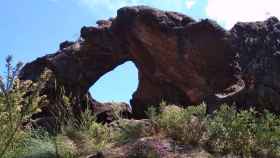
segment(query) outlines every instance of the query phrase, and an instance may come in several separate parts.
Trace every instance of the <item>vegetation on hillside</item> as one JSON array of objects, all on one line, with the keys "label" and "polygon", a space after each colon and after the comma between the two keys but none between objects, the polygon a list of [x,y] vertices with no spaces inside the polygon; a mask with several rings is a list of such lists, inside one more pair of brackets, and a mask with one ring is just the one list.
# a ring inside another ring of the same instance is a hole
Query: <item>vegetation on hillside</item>
[{"label": "vegetation on hillside", "polygon": [[[12,58],[8,57],[6,61],[7,73],[5,79],[1,77],[0,82],[0,158],[31,158],[44,157],[49,158],[54,157],[69,158],[84,157],[95,153],[99,153],[106,150],[110,150],[118,146],[123,146],[132,142],[136,142],[140,139],[145,138],[170,138],[177,144],[182,146],[187,145],[204,149],[216,157],[224,155],[236,155],[242,157],[280,157],[280,116],[267,111],[260,113],[253,109],[237,111],[234,107],[226,105],[221,105],[219,109],[211,115],[206,115],[206,104],[184,108],[174,105],[169,105],[164,102],[157,108],[153,107],[146,111],[150,119],[144,120],[127,120],[122,118],[116,108],[115,117],[118,120],[110,124],[101,124],[96,122],[96,118],[88,108],[77,121],[69,105],[69,99],[62,94],[63,106],[59,109],[66,109],[68,114],[66,120],[63,115],[55,115],[59,130],[51,134],[42,129],[35,129],[28,123],[32,114],[39,111],[41,107],[47,103],[45,96],[40,96],[39,91],[44,85],[44,81],[50,76],[47,70],[38,82],[34,83],[30,81],[21,81],[16,78],[22,64],[18,64],[12,68]],[[132,148],[127,154],[127,157],[162,157],[161,154],[165,152],[160,143],[151,141],[147,144],[139,143],[136,148]]]}]

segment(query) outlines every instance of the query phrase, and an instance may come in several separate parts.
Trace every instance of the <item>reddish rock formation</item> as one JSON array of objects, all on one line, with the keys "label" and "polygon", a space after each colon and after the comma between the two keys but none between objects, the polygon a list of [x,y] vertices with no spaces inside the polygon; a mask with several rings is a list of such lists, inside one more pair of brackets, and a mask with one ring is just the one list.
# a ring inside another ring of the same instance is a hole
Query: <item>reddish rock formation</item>
[{"label": "reddish rock formation", "polygon": [[[260,94],[264,99],[271,98],[270,105],[264,107],[279,111],[279,107],[274,103],[279,103],[280,93],[279,74],[279,46],[280,36],[278,28],[280,24],[277,19],[273,18],[265,22],[253,23],[239,23],[230,31],[225,30],[213,21],[207,19],[198,22],[187,16],[176,12],[167,12],[143,6],[136,7],[126,7],[119,10],[116,18],[105,21],[99,21],[99,27],[82,27],[81,32],[81,37],[78,41],[72,42],[67,41],[62,43],[58,52],[40,58],[26,65],[21,72],[20,78],[24,80],[28,79],[36,80],[45,68],[51,69],[54,73],[56,78],[65,88],[68,94],[75,96],[81,102],[89,99],[95,110],[102,105],[91,98],[88,90],[101,76],[127,61],[134,62],[139,72],[139,85],[131,101],[133,116],[139,118],[144,117],[144,112],[150,105],[157,105],[163,100],[172,103],[183,105],[197,104],[203,101],[209,102],[211,112],[217,102],[227,101],[239,103],[254,103],[259,106],[258,98]],[[44,93],[52,96],[51,84]]]}]

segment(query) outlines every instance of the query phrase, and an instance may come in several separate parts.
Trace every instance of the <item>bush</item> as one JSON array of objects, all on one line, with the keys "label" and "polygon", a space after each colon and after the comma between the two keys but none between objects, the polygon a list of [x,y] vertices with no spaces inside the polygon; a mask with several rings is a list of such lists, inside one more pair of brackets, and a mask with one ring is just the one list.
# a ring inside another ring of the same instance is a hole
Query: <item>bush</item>
[{"label": "bush", "polygon": [[206,106],[203,104],[198,106],[191,106],[184,109],[174,105],[168,106],[161,106],[160,110],[154,108],[150,108],[147,113],[150,118],[154,128],[158,128],[158,131],[165,134],[178,142],[182,144],[201,145],[214,154],[229,154],[238,155],[242,157],[280,157],[280,117],[267,111],[263,113],[257,113],[254,109],[237,111],[236,109],[227,105],[223,105],[212,115],[206,115]]},{"label": "bush", "polygon": [[99,123],[93,122],[95,123],[92,123],[89,129],[89,135],[95,145],[94,150],[97,151],[101,151],[103,149],[110,143],[111,139],[112,135],[111,137],[110,129],[105,125],[103,125]]},{"label": "bush", "polygon": [[8,155],[19,153],[24,142],[25,137],[29,134],[22,130],[22,124],[29,119],[31,115],[35,112],[40,110],[39,106],[43,104],[44,96],[39,96],[39,90],[43,87],[44,83],[44,79],[48,77],[48,72],[44,73],[41,77],[40,81],[36,84],[29,81],[20,81],[17,77],[19,71],[22,65],[23,64],[19,63],[14,67],[12,65],[12,58],[10,55],[6,60],[7,75],[5,80],[0,75],[0,131],[1,135],[0,140],[0,158],[5,157],[12,157]]},{"label": "bush", "polygon": [[49,78],[51,73],[49,70],[45,70],[44,72],[36,83],[34,83],[31,81],[20,81],[17,76],[19,72],[22,65],[23,64],[19,63],[14,67],[12,65],[12,59],[10,55],[6,60],[7,75],[5,79],[0,76],[0,131],[1,135],[0,140],[0,158],[13,158],[24,157],[28,158],[37,157],[73,157],[70,152],[65,149],[66,145],[61,143],[58,137],[52,137],[48,135],[33,129],[28,129],[22,125],[30,121],[30,117],[36,112],[40,112],[40,107],[44,106],[46,102],[46,97],[39,94],[40,90],[45,86],[45,81]]},{"label": "bush", "polygon": [[152,135],[152,131],[150,129],[152,128],[149,128],[150,124],[147,120],[130,120],[122,119],[117,122],[119,124],[117,128],[113,128],[114,132],[113,133],[113,137],[116,142],[121,143],[126,143],[137,140],[139,138],[146,137]]},{"label": "bush", "polygon": [[238,113],[235,109],[226,105],[222,105],[219,110],[215,112],[213,118],[210,118],[208,122],[208,129],[209,139],[208,141],[215,152],[224,153],[232,153],[238,155],[242,155],[247,157],[250,156],[254,149],[255,140],[255,135],[254,135],[256,127],[256,114],[254,110],[247,111],[247,110]]},{"label": "bush", "polygon": [[6,155],[7,158],[10,157],[19,158],[51,158],[55,157],[62,158],[74,158],[73,148],[67,143],[66,144],[65,139],[60,136],[56,136],[56,137],[50,135],[46,132],[43,130],[38,130],[32,129],[31,131],[27,131],[24,133],[28,134],[22,142],[22,143],[17,145],[17,150],[21,149],[21,153],[15,152],[11,152],[7,154]]},{"label": "bush", "polygon": [[[87,109],[79,116],[79,118],[75,117],[72,110],[68,108],[68,120],[67,122],[63,121],[62,122],[58,122],[61,126],[62,133],[59,135],[64,136],[74,142],[75,146],[76,146],[78,151],[77,150],[76,156],[84,156],[88,154],[92,154],[92,152],[98,152],[102,150],[107,147],[107,146],[111,141],[112,138],[110,130],[107,126],[96,122],[96,117],[89,108],[85,108]],[[69,105],[65,105],[65,106],[70,107]],[[60,120],[64,120],[63,118]]]},{"label": "bush", "polygon": [[214,113],[214,116],[208,119],[208,136],[209,136],[207,141],[211,151],[218,153],[230,153],[241,156],[246,157],[258,156],[265,157],[280,157],[280,118],[272,113],[266,112],[258,116],[256,111],[252,109],[250,110],[243,110],[238,112],[232,107],[226,105],[222,105],[219,110]]},{"label": "bush", "polygon": [[256,134],[256,145],[255,150],[262,155],[267,155],[270,157],[280,157],[280,118],[279,114],[278,116],[267,111],[265,111],[263,115],[260,117],[257,125]]},{"label": "bush", "polygon": [[176,106],[172,106],[164,107],[161,111],[161,112],[158,116],[157,120],[157,124],[159,125],[161,131],[172,138],[176,140],[180,143],[187,144],[191,144],[195,145],[199,144],[201,139],[202,139],[203,135],[206,130],[205,121],[204,121],[206,117],[206,107],[204,104],[197,106],[191,106],[185,109],[180,108]]}]

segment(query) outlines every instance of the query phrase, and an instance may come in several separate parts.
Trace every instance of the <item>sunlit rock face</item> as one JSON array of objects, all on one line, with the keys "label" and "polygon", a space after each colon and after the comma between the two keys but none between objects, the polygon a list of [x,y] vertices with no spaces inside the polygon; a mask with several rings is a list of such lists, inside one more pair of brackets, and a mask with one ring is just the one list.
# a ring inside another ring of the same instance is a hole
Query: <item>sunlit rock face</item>
[{"label": "sunlit rock face", "polygon": [[[99,113],[105,109],[103,104],[93,100],[87,90],[103,75],[127,61],[134,62],[139,72],[139,85],[130,102],[132,109],[132,117],[143,118],[148,107],[159,104],[163,100],[169,103],[179,104],[185,106],[200,103],[204,101],[208,103],[210,112],[217,108],[218,104],[222,102],[235,102],[238,107],[245,105],[255,106],[262,109],[266,108],[276,112],[280,111],[278,104],[280,97],[280,58],[280,23],[275,17],[263,22],[247,23],[240,23],[228,32],[211,20],[196,21],[185,15],[174,12],[167,12],[144,6],[128,7],[119,9],[116,18],[98,21],[98,27],[82,27],[80,40],[74,42],[65,41],[61,44],[59,52],[39,58],[25,66],[21,72],[20,77],[23,80],[31,79],[36,81],[45,68],[51,69],[59,83],[64,86],[66,93],[76,97],[80,104],[86,102],[92,106],[94,111]],[[53,97],[52,85],[51,81],[43,93]]]}]

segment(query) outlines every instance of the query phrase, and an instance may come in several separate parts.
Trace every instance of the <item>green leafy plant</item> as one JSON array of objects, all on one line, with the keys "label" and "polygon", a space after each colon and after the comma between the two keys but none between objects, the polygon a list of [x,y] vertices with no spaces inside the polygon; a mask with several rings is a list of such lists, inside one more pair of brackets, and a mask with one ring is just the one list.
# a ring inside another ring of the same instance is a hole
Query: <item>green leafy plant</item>
[{"label": "green leafy plant", "polygon": [[19,72],[22,65],[23,64],[19,63],[14,67],[12,65],[12,58],[10,55],[6,60],[7,75],[5,79],[0,76],[0,131],[1,135],[0,140],[0,158],[13,158],[24,157],[28,158],[37,157],[71,157],[70,152],[66,152],[65,148],[56,137],[50,136],[44,132],[39,132],[35,129],[23,127],[23,124],[30,121],[30,117],[36,112],[40,112],[40,107],[44,106],[46,102],[46,96],[40,96],[40,90],[44,87],[46,82],[49,78],[51,76],[51,72],[46,69],[35,84],[31,81],[23,81],[19,80],[17,76]]},{"label": "green leafy plant", "polygon": [[222,105],[214,114],[214,115],[208,118],[208,139],[206,143],[211,151],[217,153],[238,155],[244,157],[280,157],[280,117],[267,111],[263,113],[257,113],[254,109],[237,111],[234,108],[227,105]]},{"label": "green leafy plant", "polygon": [[93,122],[89,128],[89,135],[91,139],[92,137],[93,144],[95,144],[94,150],[97,151],[101,151],[103,149],[110,143],[111,139],[111,132],[109,128],[105,125],[103,125],[99,123]]},{"label": "green leafy plant", "polygon": [[74,158],[73,148],[67,143],[67,139],[64,139],[61,135],[55,136],[53,136],[48,133],[42,129],[32,129],[28,131],[25,133],[29,135],[23,140],[23,143],[19,144],[18,147],[20,149],[24,149],[23,152],[19,153],[12,152],[8,155],[5,157],[12,157],[19,158],[17,157],[28,158],[55,158],[53,157],[62,158]]},{"label": "green leafy plant", "polygon": [[17,76],[22,65],[23,64],[19,63],[14,67],[12,65],[12,57],[8,56],[6,60],[6,64],[7,72],[6,79],[0,76],[0,127],[1,125],[0,131],[1,135],[0,140],[0,158],[5,157],[11,153],[16,153],[20,148],[17,146],[22,143],[27,134],[22,130],[22,126],[23,122],[27,121],[33,113],[40,110],[40,106],[44,103],[45,96],[40,96],[39,91],[44,85],[44,79],[48,77],[48,72],[46,71],[41,77],[40,81],[43,81],[35,84],[30,81],[20,81]]},{"label": "green leafy plant", "polygon": [[267,111],[265,111],[259,119],[256,130],[256,144],[255,148],[256,152],[261,154],[262,155],[267,155],[270,157],[280,157],[280,116],[278,115],[273,114]]},{"label": "green leafy plant", "polygon": [[65,120],[64,115],[58,115],[59,118],[56,120],[60,120],[62,121],[57,123],[60,125],[61,133],[60,135],[65,136],[72,140],[78,149],[80,151],[77,151],[76,156],[86,155],[87,154],[91,154],[91,152],[97,152],[102,150],[107,147],[111,140],[111,131],[106,125],[99,123],[96,122],[96,117],[93,113],[89,106],[81,113],[79,117],[76,117],[73,113],[73,109],[70,108],[72,108],[69,104],[67,97],[63,94],[65,100],[63,104],[60,105],[68,107],[66,109],[68,113],[66,117],[69,120]]},{"label": "green leafy plant", "polygon": [[208,142],[215,152],[224,153],[231,153],[237,155],[241,155],[247,157],[252,156],[252,155],[256,141],[255,135],[257,123],[256,120],[256,113],[253,109],[249,110],[245,110],[238,112],[232,107],[226,105],[222,105],[219,110],[214,113],[214,117],[209,119],[208,124],[208,130],[209,138]]},{"label": "green leafy plant", "polygon": [[153,107],[148,108],[147,112],[146,113],[146,114],[150,120],[152,126],[152,130],[151,132],[150,130],[151,134],[156,134],[160,132],[160,126],[158,121],[159,115],[159,109],[152,106]]},{"label": "green leafy plant", "polygon": [[131,121],[123,119],[119,121],[119,130],[115,131],[113,136],[115,141],[119,142],[120,143],[127,143],[138,139],[139,138],[151,135],[146,129],[145,131],[145,127],[143,123],[144,122],[136,121]]},{"label": "green leafy plant", "polygon": [[204,121],[206,114],[206,107],[203,103],[203,105],[197,106],[191,106],[185,109],[180,108],[176,106],[171,106],[165,107],[159,115],[157,120],[161,130],[163,132],[172,138],[176,140],[181,143],[188,144],[199,144],[200,140],[201,140],[203,135],[206,130],[205,122]]}]

